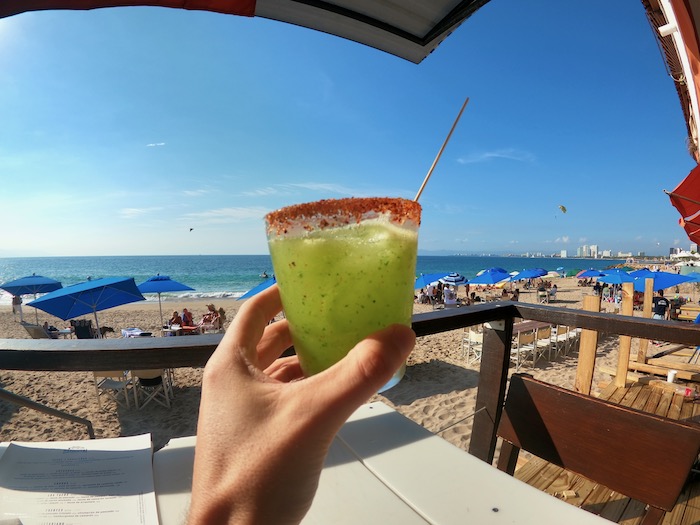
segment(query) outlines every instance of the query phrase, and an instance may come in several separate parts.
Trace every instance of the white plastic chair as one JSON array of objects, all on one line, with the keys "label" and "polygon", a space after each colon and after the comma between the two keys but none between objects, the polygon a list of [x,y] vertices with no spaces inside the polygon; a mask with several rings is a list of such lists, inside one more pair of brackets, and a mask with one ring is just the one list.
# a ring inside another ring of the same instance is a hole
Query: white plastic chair
[{"label": "white plastic chair", "polygon": [[103,409],[102,400],[102,396],[107,396],[121,406],[125,406],[128,410],[130,407],[130,391],[133,387],[133,383],[128,371],[102,371],[93,373],[99,408]]}]

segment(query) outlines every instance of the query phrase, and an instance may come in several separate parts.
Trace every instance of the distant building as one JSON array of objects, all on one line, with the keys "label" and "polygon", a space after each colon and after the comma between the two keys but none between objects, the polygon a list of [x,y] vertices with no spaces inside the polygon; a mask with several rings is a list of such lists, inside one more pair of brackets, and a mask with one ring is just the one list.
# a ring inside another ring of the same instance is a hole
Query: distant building
[{"label": "distant building", "polygon": [[590,253],[590,257],[598,259],[598,246],[596,245],[592,245],[589,247]]},{"label": "distant building", "polygon": [[560,253],[560,257],[563,258],[567,258],[567,250],[561,250]]},{"label": "distant building", "polygon": [[698,247],[697,243],[691,243],[689,251],[698,253]]},{"label": "distant building", "polygon": [[603,258],[611,258],[612,256],[612,251],[610,250],[603,250],[601,253]]}]

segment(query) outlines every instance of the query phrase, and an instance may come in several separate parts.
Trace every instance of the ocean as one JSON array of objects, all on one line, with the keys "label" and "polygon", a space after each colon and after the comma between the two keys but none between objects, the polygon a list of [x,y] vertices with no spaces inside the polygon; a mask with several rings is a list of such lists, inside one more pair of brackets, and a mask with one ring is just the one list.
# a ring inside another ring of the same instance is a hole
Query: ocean
[{"label": "ocean", "polygon": [[[262,281],[261,274],[273,275],[270,257],[266,255],[192,255],[188,256],[42,257],[14,258],[0,258],[0,283],[35,274],[58,280],[65,286],[82,282],[90,278],[112,277],[117,276],[134,277],[138,284],[157,274],[168,275],[173,279],[194,288],[194,291],[160,295],[164,301],[183,298],[237,298]],[[481,270],[493,267],[501,267],[511,272],[529,268],[543,268],[548,271],[595,268],[602,269],[625,261],[617,259],[539,258],[509,257],[447,256],[430,256],[418,255],[417,273],[458,272],[468,279],[474,277]],[[10,304],[11,296],[4,292],[0,294],[0,304]],[[157,295],[147,294],[147,301],[157,301]]]}]

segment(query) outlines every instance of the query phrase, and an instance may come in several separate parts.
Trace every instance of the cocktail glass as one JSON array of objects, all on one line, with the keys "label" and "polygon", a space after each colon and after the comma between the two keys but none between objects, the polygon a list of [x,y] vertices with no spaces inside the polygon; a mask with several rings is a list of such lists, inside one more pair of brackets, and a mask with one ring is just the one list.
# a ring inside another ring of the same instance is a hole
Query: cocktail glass
[{"label": "cocktail glass", "polygon": [[[284,310],[301,367],[306,375],[316,374],[342,359],[357,343],[370,334],[395,323],[410,326],[412,317],[418,232],[421,208],[417,202],[391,198],[353,198],[320,201],[286,207],[266,215],[268,243]],[[405,364],[382,390],[386,390],[400,381],[405,371]]]}]

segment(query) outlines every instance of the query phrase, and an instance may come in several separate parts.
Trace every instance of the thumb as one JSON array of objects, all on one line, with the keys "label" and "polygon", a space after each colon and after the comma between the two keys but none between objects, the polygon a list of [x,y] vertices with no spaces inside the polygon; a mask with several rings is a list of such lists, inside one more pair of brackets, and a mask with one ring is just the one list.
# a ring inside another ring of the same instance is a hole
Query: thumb
[{"label": "thumb", "polygon": [[414,331],[404,325],[394,324],[369,336],[356,345],[343,359],[325,371],[312,377],[317,397],[320,401],[327,416],[331,418],[339,418],[339,424],[343,423],[357,408],[387,383],[393,374],[403,364],[415,345],[416,337]]}]

